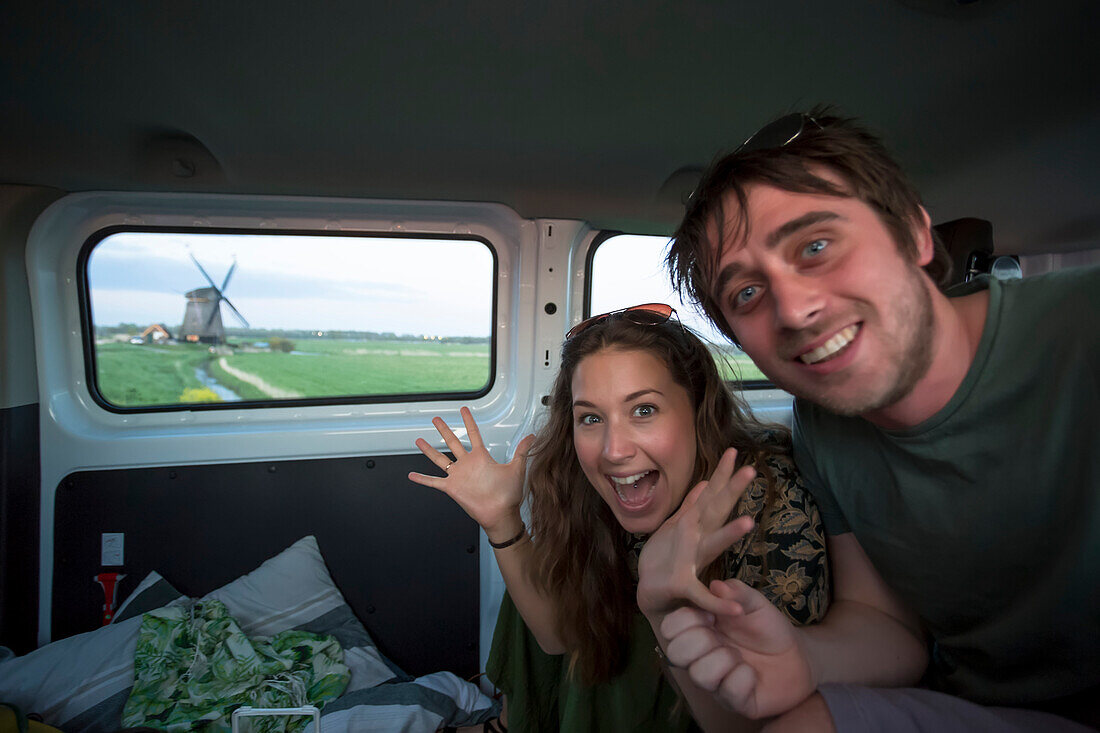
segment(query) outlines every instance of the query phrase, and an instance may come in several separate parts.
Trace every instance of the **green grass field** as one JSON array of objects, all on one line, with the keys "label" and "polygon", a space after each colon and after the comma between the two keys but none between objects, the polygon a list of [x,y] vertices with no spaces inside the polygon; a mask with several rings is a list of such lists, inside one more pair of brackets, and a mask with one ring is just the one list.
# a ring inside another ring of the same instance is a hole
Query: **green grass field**
[{"label": "green grass field", "polygon": [[[99,390],[110,403],[126,408],[217,401],[233,397],[219,397],[211,386],[204,385],[195,372],[198,367],[241,400],[312,399],[341,396],[433,393],[446,392],[475,392],[484,387],[488,379],[489,345],[409,341],[347,341],[324,339],[296,339],[294,353],[250,349],[244,344],[231,352],[212,354],[205,344],[132,345],[128,343],[103,343],[96,346]],[[723,352],[718,364],[724,376],[732,381],[764,378],[748,358],[738,352]]]},{"label": "green grass field", "polygon": [[[256,376],[271,387],[305,397],[324,397],[348,395],[405,394],[440,392],[475,392],[486,386],[489,374],[489,345],[396,341],[312,341],[298,340],[296,353],[237,353],[226,358],[226,366]],[[229,386],[242,382],[218,366],[216,377]]]},{"label": "green grass field", "polygon": [[719,371],[726,380],[733,382],[762,380],[766,382],[766,378],[756,365],[752,362],[750,358],[738,350],[731,347],[727,350],[711,346],[712,353],[717,352],[716,360],[718,364]]},{"label": "green grass field", "polygon": [[489,374],[489,344],[452,344],[439,342],[298,340],[294,353],[238,349],[228,354],[211,354],[207,346],[194,344],[132,345],[127,343],[96,344],[98,381],[101,394],[114,405],[129,407],[215,401],[219,398],[194,374],[197,366],[243,400],[330,397],[334,396],[478,391],[486,385]]},{"label": "green grass field", "polygon": [[195,368],[211,357],[206,347],[192,344],[138,346],[125,343],[96,344],[97,380],[100,393],[108,402],[120,406],[141,406],[178,404],[186,390],[199,390],[204,387],[195,374]]}]

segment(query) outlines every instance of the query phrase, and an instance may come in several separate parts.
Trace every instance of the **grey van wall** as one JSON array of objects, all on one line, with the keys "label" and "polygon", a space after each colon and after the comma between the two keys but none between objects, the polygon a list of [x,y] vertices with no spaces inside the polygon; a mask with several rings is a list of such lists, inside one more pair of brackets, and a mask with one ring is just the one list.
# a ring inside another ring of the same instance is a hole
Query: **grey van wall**
[{"label": "grey van wall", "polygon": [[[447,669],[468,677],[478,671],[479,597],[479,539],[477,526],[446,496],[408,483],[407,471],[426,469],[422,455],[184,466],[80,472],[66,476],[56,494],[53,615],[54,639],[96,627],[103,597],[91,577],[100,570],[99,542],[102,531],[126,532],[127,579],[119,594],[123,598],[149,570],[158,570],[184,593],[202,594],[246,572],[306,534],[316,534],[334,579],[384,651],[409,673],[418,674]],[[34,326],[27,272],[26,247],[30,230],[41,213],[65,192],[41,187],[0,185],[0,644],[22,654],[33,650],[38,642],[41,499],[40,402]]]},{"label": "grey van wall", "polygon": [[99,624],[103,595],[92,579],[100,568],[100,537],[103,532],[125,533],[125,579],[120,591],[124,598],[148,572],[156,570],[183,594],[200,596],[250,571],[303,536],[315,535],[333,580],[384,653],[407,673],[417,676],[447,669],[466,678],[478,673],[479,595],[479,538],[477,525],[451,499],[440,492],[408,482],[407,472],[431,470],[427,460],[419,454],[170,466],[75,472],[65,477],[57,489],[55,507],[52,637],[56,639],[93,629]]},{"label": "grey van wall", "polygon": [[38,403],[34,336],[25,257],[26,243],[30,229],[38,215],[66,192],[51,188],[0,184],[0,297],[0,375],[0,408]]},{"label": "grey van wall", "polygon": [[37,621],[40,478],[38,434],[39,419],[34,336],[25,260],[27,235],[37,215],[64,193],[56,189],[26,186],[0,185],[0,644],[22,654],[35,647]]}]

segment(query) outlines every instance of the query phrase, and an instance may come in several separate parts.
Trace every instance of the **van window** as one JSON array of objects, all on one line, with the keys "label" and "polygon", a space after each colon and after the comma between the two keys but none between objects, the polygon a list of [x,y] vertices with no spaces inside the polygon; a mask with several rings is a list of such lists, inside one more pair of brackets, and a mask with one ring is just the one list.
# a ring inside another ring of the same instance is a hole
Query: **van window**
[{"label": "van window", "polygon": [[765,377],[747,356],[711,325],[708,320],[691,306],[686,304],[673,292],[664,261],[669,239],[665,237],[622,234],[612,236],[598,243],[590,255],[588,285],[589,283],[588,316],[648,302],[661,302],[674,306],[681,322],[702,337],[710,346],[720,370],[731,381],[741,382],[745,387],[770,387]]},{"label": "van window", "polygon": [[401,236],[357,236],[298,233],[115,230],[100,234],[85,247],[83,257],[85,338],[88,381],[93,395],[104,407],[115,411],[219,408],[294,403],[400,401],[478,396],[488,390],[493,372],[494,252],[484,239]]}]

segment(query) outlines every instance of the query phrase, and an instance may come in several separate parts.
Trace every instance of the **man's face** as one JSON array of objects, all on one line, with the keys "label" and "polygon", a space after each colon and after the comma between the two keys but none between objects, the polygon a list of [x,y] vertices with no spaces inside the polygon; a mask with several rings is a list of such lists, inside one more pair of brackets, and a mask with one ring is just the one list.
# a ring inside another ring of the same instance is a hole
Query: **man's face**
[{"label": "man's face", "polygon": [[[927,280],[919,268],[932,257],[932,241],[917,228],[918,257],[915,262],[904,257],[876,212],[856,198],[794,193],[760,184],[748,189],[746,237],[730,237],[738,210],[737,198],[730,193],[725,203],[727,234],[712,287],[725,319],[741,341],[742,348],[777,386],[842,415],[866,415],[906,397],[929,369],[934,322]],[[719,240],[714,226],[708,236],[712,247]]]}]

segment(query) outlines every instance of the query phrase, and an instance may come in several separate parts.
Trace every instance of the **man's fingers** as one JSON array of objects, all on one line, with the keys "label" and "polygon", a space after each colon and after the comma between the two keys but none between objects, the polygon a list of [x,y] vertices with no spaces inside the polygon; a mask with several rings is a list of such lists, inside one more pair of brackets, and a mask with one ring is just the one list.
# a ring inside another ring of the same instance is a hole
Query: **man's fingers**
[{"label": "man's fingers", "polygon": [[715,620],[713,615],[695,608],[687,606],[680,608],[665,616],[660,625],[660,632],[666,638],[671,639],[691,628],[701,626],[708,627],[713,625]]},{"label": "man's fingers", "polygon": [[690,664],[687,668],[690,679],[698,686],[710,692],[715,692],[740,662],[739,656],[729,647],[719,644]]},{"label": "man's fingers", "polygon": [[666,653],[670,662],[674,665],[685,669],[715,649],[723,645],[721,637],[710,625],[691,626],[674,637],[669,637]]},{"label": "man's fingers", "polygon": [[755,718],[759,716],[758,706],[756,702],[756,685],[757,679],[755,670],[749,664],[741,663],[734,667],[720,683],[717,694],[719,699],[723,704],[737,712],[750,718]]},{"label": "man's fingers", "polygon": [[740,582],[733,578],[730,578],[729,581],[736,581],[739,585],[728,583],[724,580],[714,580],[708,585],[711,592],[720,597],[728,598],[732,599],[736,598],[740,589]]},{"label": "man's fingers", "polygon": [[736,602],[742,609],[744,613],[750,613],[766,605],[770,605],[765,596],[741,581],[734,578],[723,580],[716,580],[711,582],[709,588],[712,595],[729,601]]},{"label": "man's fingers", "polygon": [[716,616],[724,616],[729,617],[743,615],[743,608],[736,600],[712,594],[700,581],[695,580],[693,585],[687,591],[685,599],[699,608]]}]

